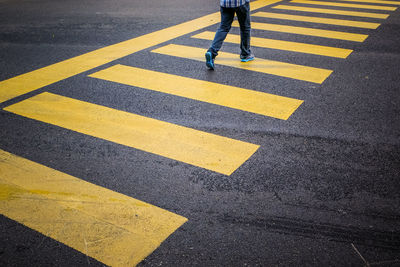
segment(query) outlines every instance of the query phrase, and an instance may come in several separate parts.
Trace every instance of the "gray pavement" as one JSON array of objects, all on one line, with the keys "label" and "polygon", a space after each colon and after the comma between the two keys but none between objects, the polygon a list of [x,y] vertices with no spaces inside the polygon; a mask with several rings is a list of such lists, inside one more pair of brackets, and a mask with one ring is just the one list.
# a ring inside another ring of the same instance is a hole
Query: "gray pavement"
[{"label": "gray pavement", "polygon": [[[193,33],[177,38],[0,104],[0,149],[184,216],[189,220],[139,265],[142,266],[364,266],[368,263],[382,263],[378,266],[400,266],[400,86],[400,10],[396,10],[385,20],[361,18],[356,20],[383,23],[377,30],[354,29],[348,31],[370,35],[364,43],[358,43],[265,31],[253,30],[253,36],[326,45],[355,50],[347,59],[337,59],[278,50],[253,47],[255,57],[335,70],[322,85],[218,65],[214,72],[207,71],[205,63],[152,53],[152,49],[172,43],[206,48],[211,42],[192,38]],[[0,5],[0,81],[91,51],[219,11],[216,0],[76,1],[21,1],[1,0]],[[228,176],[163,157],[120,145],[6,112],[3,108],[44,91],[56,93],[65,96],[260,145],[260,149],[234,173]],[[285,121],[156,92],[95,79],[88,80],[87,75],[116,63],[275,94],[304,100],[303,104]],[[102,266],[100,262],[0,215],[0,266]],[[311,23],[254,18],[253,21],[308,27]],[[225,43],[222,50],[238,54],[238,45]],[[266,7],[260,11],[310,15],[306,13],[277,10]],[[320,29],[347,30],[341,26],[317,25]],[[215,32],[216,25],[204,29]],[[344,18],[336,15],[325,15],[331,18]]]}]

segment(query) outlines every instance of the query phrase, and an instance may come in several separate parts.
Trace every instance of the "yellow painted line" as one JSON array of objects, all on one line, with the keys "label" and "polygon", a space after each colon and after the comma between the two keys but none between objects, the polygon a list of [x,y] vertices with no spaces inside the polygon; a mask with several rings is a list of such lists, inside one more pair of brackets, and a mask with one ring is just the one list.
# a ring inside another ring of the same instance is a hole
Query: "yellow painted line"
[{"label": "yellow painted line", "polygon": [[340,7],[357,8],[366,9],[381,10],[394,11],[398,8],[394,7],[382,6],[370,5],[350,4],[334,2],[317,1],[299,0],[291,0],[292,3],[297,3],[315,5],[320,5],[331,6]]},{"label": "yellow painted line", "polygon": [[372,3],[381,4],[396,5],[400,5],[400,1],[392,1],[376,0],[338,0],[340,1],[355,2]]},{"label": "yellow painted line", "polygon": [[287,120],[291,115],[304,101],[261,92],[199,80],[132,67],[120,65],[116,65],[88,76],[92,77],[156,91],[188,98],[241,110],[255,113],[280,119]]},{"label": "yellow painted line", "polygon": [[[220,52],[215,62],[218,64],[253,71],[269,74],[316,83],[321,83],[333,72],[330,70],[305,66],[286,63],[258,58],[252,61],[244,63],[240,61],[239,56],[231,53]],[[154,50],[151,52],[172,56],[201,61],[205,62],[204,56],[206,49],[199,48],[180,45],[171,44]]]},{"label": "yellow painted line", "polygon": [[123,42],[96,50],[49,66],[0,82],[0,103],[10,99],[62,80],[97,67],[128,55],[141,50],[175,38],[198,29],[200,29],[216,23],[219,18],[215,13],[207,16],[148,34]]},{"label": "yellow painted line", "polygon": [[374,13],[366,12],[353,11],[337,10],[332,9],[316,8],[306,7],[296,6],[282,5],[278,5],[271,8],[286,10],[289,10],[305,12],[310,12],[326,14],[343,15],[348,16],[365,17],[370,18],[387,19],[389,16],[389,14]]},{"label": "yellow painted line", "polygon": [[[25,94],[43,87],[68,78],[81,73],[108,63],[139,51],[159,44],[218,23],[220,20],[220,13],[216,12],[202,17],[167,28],[144,35],[90,52],[85,54],[50,65],[46,67],[11,78],[0,82],[0,103],[21,95]],[[252,11],[281,1],[282,0],[259,0],[251,3]]]},{"label": "yellow painted line", "polygon": [[107,265],[114,266],[135,266],[151,253],[170,235],[178,228],[188,220],[186,218],[149,204],[99,186],[90,183],[42,165],[0,150],[0,213],[7,217],[71,247]]},{"label": "yellow painted line", "polygon": [[[351,54],[353,50],[333,47],[310,44],[295,42],[279,40],[265,38],[261,38],[252,36],[251,39],[251,46],[273,49],[295,52],[317,55],[339,58],[347,58]],[[208,40],[213,40],[215,32],[206,31],[199,34],[192,36],[192,38],[196,38]],[[225,40],[225,42],[240,44],[240,35],[232,34],[228,34]]]},{"label": "yellow painted line", "polygon": [[5,110],[16,114],[99,138],[183,162],[224,174],[230,175],[248,159],[260,147],[256,145],[216,135],[130,113],[117,110],[57,95],[46,92],[5,108]]},{"label": "yellow painted line", "polygon": [[360,21],[344,20],[340,19],[322,18],[317,17],[303,16],[284,14],[265,12],[258,12],[252,15],[255,16],[266,18],[270,18],[287,20],[307,22],[325,24],[343,26],[362,28],[371,29],[376,29],[381,25],[378,23],[364,22]]},{"label": "yellow painted line", "polygon": [[[326,38],[344,40],[348,41],[361,42],[365,41],[365,39],[369,36],[364,34],[359,34],[344,32],[318,29],[303,27],[292,26],[275,24],[252,22],[251,26],[254,29],[270,31],[282,32],[287,33],[296,34]],[[232,26],[238,27],[239,25],[237,21],[234,21]]]}]

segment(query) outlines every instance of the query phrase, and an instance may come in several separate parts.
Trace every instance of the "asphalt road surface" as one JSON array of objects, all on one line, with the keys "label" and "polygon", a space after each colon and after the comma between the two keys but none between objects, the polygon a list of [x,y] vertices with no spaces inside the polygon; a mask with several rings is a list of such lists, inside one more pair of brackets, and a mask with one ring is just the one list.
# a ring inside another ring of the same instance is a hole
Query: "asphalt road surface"
[{"label": "asphalt road surface", "polygon": [[232,27],[230,39],[224,43],[214,71],[206,70],[204,55],[218,26],[219,0],[117,0],[50,0],[0,0],[0,212],[0,266],[92,266],[115,265],[164,266],[400,266],[400,1],[344,1],[320,2],[252,0],[252,48],[257,60],[244,64],[239,63],[238,27]]}]

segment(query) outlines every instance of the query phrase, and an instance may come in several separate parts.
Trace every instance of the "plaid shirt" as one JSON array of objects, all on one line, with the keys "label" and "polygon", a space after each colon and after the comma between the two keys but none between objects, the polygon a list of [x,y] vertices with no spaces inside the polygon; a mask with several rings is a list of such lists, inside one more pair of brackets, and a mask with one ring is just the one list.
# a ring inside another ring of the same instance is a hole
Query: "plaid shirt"
[{"label": "plaid shirt", "polygon": [[220,0],[220,6],[230,8],[238,7],[246,3],[246,2],[250,2],[250,0]]}]

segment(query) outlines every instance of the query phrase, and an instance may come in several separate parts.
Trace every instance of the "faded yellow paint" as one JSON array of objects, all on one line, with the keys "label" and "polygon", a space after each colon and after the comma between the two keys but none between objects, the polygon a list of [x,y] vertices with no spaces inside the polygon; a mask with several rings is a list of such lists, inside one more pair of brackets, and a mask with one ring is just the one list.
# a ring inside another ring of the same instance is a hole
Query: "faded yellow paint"
[{"label": "faded yellow paint", "polygon": [[307,22],[325,24],[343,26],[362,28],[371,29],[376,29],[381,25],[378,23],[365,22],[359,21],[345,20],[341,19],[323,18],[317,17],[303,16],[284,14],[265,12],[258,12],[252,15],[253,16],[267,18],[272,18],[277,19]]},{"label": "faded yellow paint", "polygon": [[374,13],[366,12],[353,11],[339,10],[320,8],[315,8],[299,6],[280,5],[276,5],[278,6],[271,7],[275,9],[289,10],[305,12],[310,12],[326,14],[342,15],[349,16],[365,17],[370,18],[387,19],[389,16],[389,14]]},{"label": "faded yellow paint", "polygon": [[119,83],[143,88],[174,95],[237,109],[255,113],[280,119],[287,120],[291,115],[304,101],[291,98],[230,86],[168,74],[121,65],[116,65],[109,68],[90,75],[92,77]]},{"label": "faded yellow paint", "polygon": [[381,10],[394,11],[398,8],[394,7],[382,6],[371,5],[351,4],[342,3],[334,2],[317,1],[301,0],[291,0],[291,3],[297,3],[313,5],[320,5],[331,6],[340,7],[357,8],[364,9]]},{"label": "faded yellow paint", "polygon": [[[368,35],[362,34],[358,34],[345,32],[328,30],[317,29],[304,27],[291,26],[275,24],[264,23],[252,22],[251,26],[254,29],[272,31],[288,33],[320,37],[325,38],[345,40],[349,41],[362,42],[368,37]],[[233,22],[232,26],[238,27],[239,25],[237,21]]]},{"label": "faded yellow paint", "polygon": [[49,93],[43,93],[8,107],[4,110],[23,116],[51,124],[113,142],[138,149],[224,174],[230,175],[248,159],[260,147],[256,145],[216,135],[142,116],[105,107]]},{"label": "faded yellow paint", "polygon": [[[0,82],[0,103],[21,95],[25,94],[43,87],[92,69],[139,51],[159,44],[218,23],[220,20],[220,13],[216,12],[199,18],[144,35],[112,45],[66,60],[50,65],[46,67],[11,78]],[[259,0],[251,3],[252,9],[255,10],[280,1],[281,0]]]},{"label": "faded yellow paint", "polygon": [[[317,45],[297,42],[279,40],[264,38],[257,37],[251,36],[251,46],[258,47],[273,49],[310,54],[317,55],[339,58],[347,58],[351,54],[353,50],[340,48]],[[193,36],[191,38],[198,38],[208,40],[213,40],[215,33],[213,32],[206,31]],[[232,34],[228,34],[225,40],[225,42],[240,44],[240,35]]]},{"label": "faded yellow paint", "polygon": [[5,216],[73,248],[110,266],[132,266],[137,264],[153,251],[171,234],[185,222],[186,218],[149,204],[99,186],[90,183],[31,161],[0,150],[0,212]]},{"label": "faded yellow paint", "polygon": [[[296,79],[306,81],[317,83],[322,83],[333,71],[324,69],[292,64],[258,58],[255,60],[248,62],[241,62],[238,55],[224,52],[220,52],[216,60],[216,64],[228,66],[258,72]],[[180,45],[171,44],[154,50],[152,52],[195,60],[201,61],[205,62],[204,56],[206,49],[199,48]]]}]

